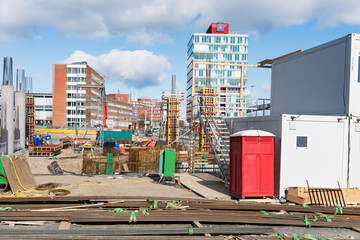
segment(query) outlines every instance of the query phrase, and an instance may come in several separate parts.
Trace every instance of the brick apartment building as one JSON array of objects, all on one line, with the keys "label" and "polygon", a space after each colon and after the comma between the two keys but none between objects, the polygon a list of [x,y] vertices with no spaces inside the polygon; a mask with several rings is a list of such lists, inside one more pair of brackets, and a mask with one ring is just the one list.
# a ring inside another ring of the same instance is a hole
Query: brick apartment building
[{"label": "brick apartment building", "polygon": [[[102,99],[102,90],[104,87],[104,78],[93,69],[85,62],[79,62],[81,63],[65,64],[53,64],[53,107],[52,122],[53,126],[65,126],[70,127],[74,126],[87,127],[96,127],[103,123],[104,111],[104,107]],[[102,86],[102,88],[92,86]]]},{"label": "brick apartment building", "polygon": [[114,129],[112,130],[118,129],[127,130],[131,127],[132,123],[132,114],[133,108],[131,103],[130,102],[129,94],[108,94],[107,96],[106,94],[107,110],[107,114],[108,114],[106,123],[109,130]]}]

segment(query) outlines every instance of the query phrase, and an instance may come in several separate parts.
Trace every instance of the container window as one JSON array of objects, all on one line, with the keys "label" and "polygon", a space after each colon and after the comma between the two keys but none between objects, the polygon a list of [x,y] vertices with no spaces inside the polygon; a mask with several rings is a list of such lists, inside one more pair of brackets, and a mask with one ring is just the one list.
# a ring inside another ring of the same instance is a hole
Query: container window
[{"label": "container window", "polygon": [[297,136],[296,143],[296,147],[299,148],[307,148],[308,146],[308,137],[306,136]]}]

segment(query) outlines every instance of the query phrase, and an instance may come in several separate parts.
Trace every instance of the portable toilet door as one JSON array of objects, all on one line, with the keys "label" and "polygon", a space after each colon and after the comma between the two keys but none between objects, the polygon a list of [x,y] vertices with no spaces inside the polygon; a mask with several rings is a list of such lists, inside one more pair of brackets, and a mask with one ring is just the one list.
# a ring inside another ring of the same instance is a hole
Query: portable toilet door
[{"label": "portable toilet door", "polygon": [[270,197],[274,196],[274,145],[275,135],[261,130],[244,130],[236,133],[230,136],[230,194],[233,196],[242,198],[247,197]]}]

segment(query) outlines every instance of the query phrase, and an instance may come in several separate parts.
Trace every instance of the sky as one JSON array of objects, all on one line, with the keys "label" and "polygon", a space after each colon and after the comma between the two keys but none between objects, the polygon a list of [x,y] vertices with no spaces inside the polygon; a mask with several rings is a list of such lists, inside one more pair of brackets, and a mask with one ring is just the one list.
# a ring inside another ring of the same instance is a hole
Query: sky
[{"label": "sky", "polygon": [[[160,99],[163,90],[171,90],[171,74],[176,74],[178,90],[186,91],[187,57],[186,51],[188,41],[193,33],[205,33],[211,22],[229,22],[231,32],[249,35],[249,43],[248,64],[256,64],[263,59],[274,58],[301,49],[307,49],[352,33],[360,33],[360,0],[251,0],[216,0],[100,0],[80,0],[76,1],[64,0],[0,0],[0,58],[7,56],[13,57],[14,74],[17,68],[25,68],[25,75],[33,78],[33,93],[52,92],[52,64],[69,63],[80,61],[85,61],[105,78],[107,93],[130,93],[134,96]],[[271,69],[249,68],[248,87],[254,99],[270,97],[271,79]],[[2,77],[2,66],[0,72]]]}]

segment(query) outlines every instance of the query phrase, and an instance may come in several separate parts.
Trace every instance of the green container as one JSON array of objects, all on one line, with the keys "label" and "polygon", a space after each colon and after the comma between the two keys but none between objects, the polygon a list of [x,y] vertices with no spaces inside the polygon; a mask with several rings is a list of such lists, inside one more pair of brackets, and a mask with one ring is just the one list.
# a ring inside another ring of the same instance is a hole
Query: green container
[{"label": "green container", "polygon": [[[2,162],[2,158],[6,158],[4,157],[0,157],[0,161],[1,159],[0,164],[0,173],[4,174],[6,176],[4,168]],[[6,184],[6,180],[2,177],[0,177],[0,184]]]},{"label": "green container", "polygon": [[163,174],[164,172],[164,151],[166,150],[162,150],[160,153],[159,168],[159,174]]},{"label": "green container", "polygon": [[100,130],[97,134],[97,139],[100,140],[104,140],[112,138],[116,140],[114,141],[122,139],[132,140],[132,132],[130,131],[108,131],[100,132]]},{"label": "green container", "polygon": [[163,172],[165,177],[174,177],[175,167],[175,150],[173,149],[165,149],[163,152],[163,166],[164,172]]}]

